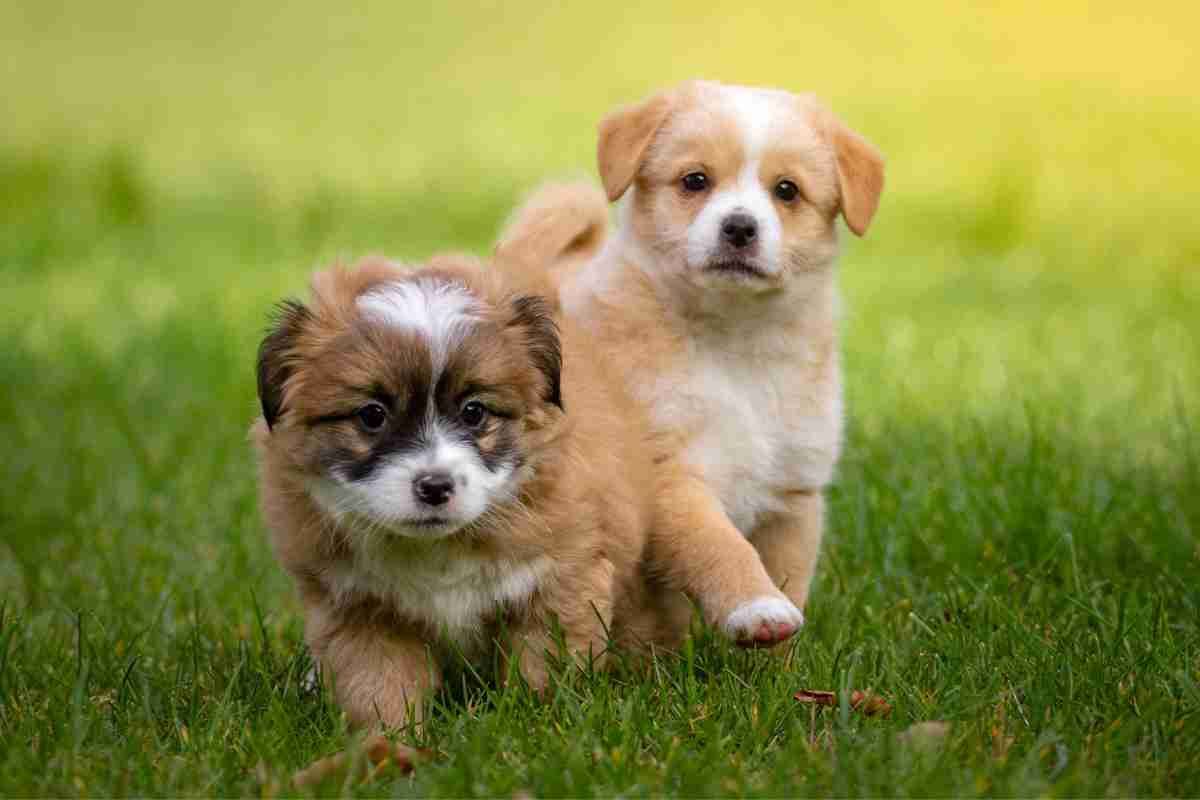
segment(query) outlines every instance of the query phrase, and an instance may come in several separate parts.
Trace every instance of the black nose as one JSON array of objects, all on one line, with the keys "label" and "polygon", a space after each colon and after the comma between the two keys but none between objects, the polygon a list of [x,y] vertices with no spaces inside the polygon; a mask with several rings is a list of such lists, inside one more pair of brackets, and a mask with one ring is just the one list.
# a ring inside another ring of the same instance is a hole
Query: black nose
[{"label": "black nose", "polygon": [[417,476],[413,482],[413,488],[416,498],[422,503],[433,506],[439,506],[445,504],[454,493],[454,480],[446,473],[426,473]]},{"label": "black nose", "polygon": [[722,237],[736,248],[742,248],[754,241],[757,231],[757,224],[755,218],[746,213],[734,213],[727,217],[722,224]]}]

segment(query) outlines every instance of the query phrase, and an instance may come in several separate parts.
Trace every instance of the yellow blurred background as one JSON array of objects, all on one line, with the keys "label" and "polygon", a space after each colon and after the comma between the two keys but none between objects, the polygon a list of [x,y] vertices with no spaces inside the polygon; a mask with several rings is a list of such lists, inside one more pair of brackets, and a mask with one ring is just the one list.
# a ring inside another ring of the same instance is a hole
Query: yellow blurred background
[{"label": "yellow blurred background", "polygon": [[470,193],[452,176],[483,174],[520,186],[567,171],[592,173],[593,125],[607,109],[681,79],[697,77],[815,91],[889,156],[888,204],[954,194],[968,203],[980,186],[1016,171],[1038,216],[1085,215],[1091,224],[1150,225],[1189,224],[1200,141],[1200,5],[1195,3],[1053,2],[766,4],[461,2],[419,3],[105,2],[9,0],[0,7],[2,142],[10,148],[103,146],[118,141],[144,151],[152,172],[177,181],[205,180],[220,164],[243,164],[285,192],[319,183],[367,191],[420,187]]}]

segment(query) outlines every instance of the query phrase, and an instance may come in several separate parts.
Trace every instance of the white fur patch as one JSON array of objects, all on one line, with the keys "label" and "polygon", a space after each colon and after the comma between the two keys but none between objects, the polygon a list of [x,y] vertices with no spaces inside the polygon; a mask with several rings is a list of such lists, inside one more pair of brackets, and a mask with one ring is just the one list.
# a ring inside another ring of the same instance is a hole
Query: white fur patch
[{"label": "white fur patch", "polygon": [[362,295],[356,303],[361,311],[384,323],[414,330],[422,334],[427,341],[430,349],[435,383],[444,368],[448,354],[463,337],[470,324],[475,320],[476,300],[465,287],[446,282],[427,279],[418,279],[391,283]]},{"label": "white fur patch", "polygon": [[352,564],[340,564],[326,571],[321,577],[337,599],[343,602],[366,594],[392,604],[401,614],[444,632],[451,640],[464,645],[476,644],[482,623],[502,609],[515,607],[527,602],[554,564],[547,556],[523,563],[496,561],[436,541],[425,547],[406,547],[390,555],[386,547],[363,549]]},{"label": "white fur patch", "polygon": [[793,604],[785,598],[764,596],[744,603],[732,612],[725,622],[723,627],[726,634],[733,639],[744,638],[752,635],[763,623],[772,626],[783,624],[793,625],[798,628],[804,624],[805,620],[802,612]]},{"label": "white fur patch", "polygon": [[737,339],[719,332],[712,337],[695,336],[690,358],[658,373],[633,388],[639,399],[649,408],[658,429],[688,431],[691,437],[682,459],[698,468],[709,486],[716,491],[729,518],[744,535],[750,536],[763,513],[787,511],[786,492],[802,489],[819,489],[831,482],[841,443],[842,400],[835,364],[829,365],[829,374],[822,376],[802,367],[809,355],[804,341],[796,341],[791,330],[780,331],[768,321],[758,330],[740,332]]},{"label": "white fur patch", "polygon": [[762,155],[769,143],[774,110],[771,94],[765,92],[737,87],[728,87],[722,93],[731,118],[736,119],[746,157],[736,181],[720,184],[687,230],[686,261],[691,268],[701,268],[711,261],[721,243],[721,229],[725,219],[734,212],[748,213],[757,222],[758,254],[753,262],[768,275],[778,275],[782,270],[781,258],[783,235],[782,224],[768,187],[763,184],[760,172]]}]

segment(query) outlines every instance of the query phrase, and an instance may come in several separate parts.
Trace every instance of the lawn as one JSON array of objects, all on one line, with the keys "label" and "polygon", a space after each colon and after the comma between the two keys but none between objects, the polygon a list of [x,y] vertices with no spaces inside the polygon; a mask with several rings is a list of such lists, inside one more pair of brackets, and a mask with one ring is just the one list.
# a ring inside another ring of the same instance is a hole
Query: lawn
[{"label": "lawn", "polygon": [[[1200,154],[1200,59],[1193,41],[1200,13],[1182,2],[1144,11],[1115,3],[1003,4],[956,10],[932,2],[816,9],[781,3],[732,15],[680,3],[641,8],[445,3],[426,9],[380,4],[157,3],[11,2],[0,7],[0,498],[0,795],[289,795],[292,771],[348,742],[337,708],[308,687],[297,603],[266,548],[246,431],[256,411],[252,360],[272,302],[301,291],[313,266],[376,251],[414,260],[447,248],[484,253],[519,196],[545,177],[593,173],[593,124],[610,106],[695,75],[817,91],[889,156],[888,186],[876,226],[847,246],[841,267],[850,425],[808,624],[782,660],[699,636],[684,653],[607,675],[560,671],[560,691],[547,703],[463,668],[424,729],[403,738],[435,754],[412,774],[324,784],[320,792],[371,796],[1200,795],[1200,228],[1195,221]],[[795,691],[874,689],[894,707],[886,719],[796,703]],[[917,721],[948,721],[945,737],[916,745],[900,735]]]}]

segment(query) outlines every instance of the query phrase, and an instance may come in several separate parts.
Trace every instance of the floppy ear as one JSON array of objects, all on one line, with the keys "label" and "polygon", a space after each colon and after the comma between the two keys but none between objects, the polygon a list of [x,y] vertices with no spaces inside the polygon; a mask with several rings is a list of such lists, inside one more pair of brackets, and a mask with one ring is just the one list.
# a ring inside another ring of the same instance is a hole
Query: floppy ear
[{"label": "floppy ear", "polygon": [[670,95],[664,92],[658,94],[639,104],[621,108],[607,116],[600,122],[597,153],[599,173],[610,202],[619,199],[633,182],[648,147],[670,111],[672,104]]},{"label": "floppy ear", "polygon": [[257,376],[258,392],[264,419],[270,431],[283,410],[283,389],[294,370],[294,356],[292,352],[299,334],[312,315],[300,301],[290,300],[280,304],[277,308],[273,325],[259,347],[257,363]]},{"label": "floppy ear", "polygon": [[832,125],[832,143],[835,150],[842,212],[848,226],[855,235],[862,236],[868,228],[877,209],[884,182],[884,159],[874,146],[835,119]]},{"label": "floppy ear", "polygon": [[541,297],[533,295],[520,295],[512,301],[513,316],[509,326],[522,328],[526,346],[533,364],[545,376],[546,384],[544,400],[562,409],[561,385],[562,356],[558,328],[547,302]]}]

